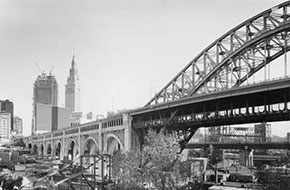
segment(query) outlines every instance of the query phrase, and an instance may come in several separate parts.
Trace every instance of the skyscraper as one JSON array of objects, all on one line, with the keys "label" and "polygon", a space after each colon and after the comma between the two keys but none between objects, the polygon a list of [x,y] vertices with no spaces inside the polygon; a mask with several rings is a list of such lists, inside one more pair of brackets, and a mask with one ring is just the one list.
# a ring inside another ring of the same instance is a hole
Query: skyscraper
[{"label": "skyscraper", "polygon": [[[14,106],[13,102],[12,102],[8,100],[0,100],[0,111],[10,113],[10,121],[13,121],[14,113]],[[9,131],[12,130],[14,130],[13,123],[14,122],[10,122],[10,127]]]},{"label": "skyscraper", "polygon": [[65,86],[65,108],[70,109],[72,113],[73,112],[80,112],[80,89],[79,82],[78,71],[76,68],[76,64],[73,56],[69,73],[69,77],[67,79],[67,83]]},{"label": "skyscraper", "polygon": [[[33,115],[32,130],[32,134],[35,134],[38,130],[42,131],[45,129],[38,129],[36,123],[37,112],[40,111],[37,107],[38,104],[44,104],[52,106],[57,106],[58,102],[58,85],[55,76],[51,75],[51,72],[48,76],[44,73],[42,73],[42,74],[38,76],[34,84],[34,88],[33,107]],[[48,132],[52,129],[47,129]]]},{"label": "skyscraper", "polygon": [[49,74],[49,75],[44,74],[46,73],[42,73],[42,74],[38,76],[34,84],[34,95],[33,104],[36,105],[36,103],[48,104],[49,105],[57,106],[58,102],[58,85],[54,75]]}]

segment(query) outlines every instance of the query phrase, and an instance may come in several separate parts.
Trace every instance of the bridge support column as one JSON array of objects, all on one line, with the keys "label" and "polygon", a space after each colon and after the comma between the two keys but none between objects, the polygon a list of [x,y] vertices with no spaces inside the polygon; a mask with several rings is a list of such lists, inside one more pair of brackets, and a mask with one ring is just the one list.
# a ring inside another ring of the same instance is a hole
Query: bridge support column
[{"label": "bridge support column", "polygon": [[[287,91],[289,90],[285,90],[284,93],[284,111],[287,111],[288,107],[287,106],[288,101],[287,100]],[[288,93],[289,95],[289,92]]]},{"label": "bridge support column", "polygon": [[264,96],[264,113],[267,113],[267,103],[266,96]]},{"label": "bridge support column", "polygon": [[[51,156],[50,154],[51,158],[55,159],[54,151],[54,147],[52,135],[51,136],[51,141],[50,139],[51,147]],[[46,147],[46,151],[47,153],[47,149]],[[48,143],[47,142],[47,144],[48,144]]]},{"label": "bridge support column", "polygon": [[233,104],[231,100],[230,103],[230,116],[232,117],[234,115],[233,110]]},{"label": "bridge support column", "polygon": [[43,149],[43,156],[47,156],[47,144],[43,139],[42,143],[44,148]]},{"label": "bridge support column", "polygon": [[287,111],[288,109],[288,103],[290,96],[290,91],[288,88],[286,91],[285,89],[284,96],[284,111]]},{"label": "bridge support column", "polygon": [[67,157],[67,155],[65,155],[66,149],[65,151],[66,147],[64,135],[63,134],[62,139],[62,143],[61,150],[59,150],[63,153],[60,154],[60,160],[64,160],[65,157]]},{"label": "bridge support column", "polygon": [[249,167],[253,167],[254,166],[253,161],[253,150],[249,149],[251,150],[245,149],[247,150],[242,150],[239,154],[239,161],[240,165]]},{"label": "bridge support column", "polygon": [[216,105],[216,110],[215,117],[219,118],[219,102],[217,102]]},{"label": "bridge support column", "polygon": [[255,106],[253,104],[252,109],[252,114],[255,114]]},{"label": "bridge support column", "polygon": [[83,144],[81,140],[81,138],[80,127],[78,130],[78,143],[79,141],[78,146],[78,154],[80,158],[82,154],[81,150],[81,146],[82,148]]},{"label": "bridge support column", "polygon": [[[99,149],[100,154],[103,155],[105,153],[104,150],[105,146],[104,148],[104,134],[102,132],[102,124],[100,120],[99,122],[99,131],[98,135],[99,135],[98,139]],[[103,169],[104,165],[102,164],[103,162],[104,161],[99,161],[98,164],[98,169],[99,167],[97,174],[100,176],[102,176],[103,173],[102,172],[104,168]]]},{"label": "bridge support column", "polygon": [[249,112],[249,101],[247,97],[246,96],[245,102],[246,100],[246,113],[248,116]]},{"label": "bridge support column", "polygon": [[127,125],[129,127],[125,128],[124,137],[124,151],[126,152],[131,150],[131,140],[132,132],[131,127],[132,121],[132,117],[127,114],[123,114],[123,124]]}]

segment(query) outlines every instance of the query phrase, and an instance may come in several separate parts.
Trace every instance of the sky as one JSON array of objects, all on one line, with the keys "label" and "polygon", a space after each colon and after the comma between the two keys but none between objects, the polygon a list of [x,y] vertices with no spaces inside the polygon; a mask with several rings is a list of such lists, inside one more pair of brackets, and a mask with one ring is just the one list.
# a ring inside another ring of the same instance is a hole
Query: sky
[{"label": "sky", "polygon": [[[284,2],[279,0],[184,0],[41,0],[0,0],[0,99],[8,99],[14,102],[15,115],[20,116],[24,123],[24,134],[29,135],[31,130],[33,83],[41,71],[50,72],[55,75],[59,86],[59,106],[64,107],[64,89],[71,64],[72,56],[75,55],[76,66],[79,74],[81,89],[81,110],[85,113],[91,111],[95,114],[101,114],[106,115],[107,111],[136,108],[144,106],[156,92],[160,90],[167,83],[192,59],[212,42],[237,25],[251,17],[267,9]],[[272,133],[276,135],[285,136],[288,131],[286,123],[272,123]]]}]

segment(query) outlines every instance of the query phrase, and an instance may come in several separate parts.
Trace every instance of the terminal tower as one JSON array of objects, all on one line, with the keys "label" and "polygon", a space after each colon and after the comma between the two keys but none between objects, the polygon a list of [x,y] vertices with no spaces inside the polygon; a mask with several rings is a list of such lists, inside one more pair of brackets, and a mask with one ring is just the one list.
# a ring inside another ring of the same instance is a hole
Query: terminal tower
[{"label": "terminal tower", "polygon": [[65,108],[70,109],[72,114],[72,120],[76,120],[80,119],[81,115],[80,106],[80,89],[79,82],[78,71],[76,68],[76,66],[75,57],[73,56],[71,64],[71,67],[69,71],[69,75],[67,79],[67,83],[65,86]]}]

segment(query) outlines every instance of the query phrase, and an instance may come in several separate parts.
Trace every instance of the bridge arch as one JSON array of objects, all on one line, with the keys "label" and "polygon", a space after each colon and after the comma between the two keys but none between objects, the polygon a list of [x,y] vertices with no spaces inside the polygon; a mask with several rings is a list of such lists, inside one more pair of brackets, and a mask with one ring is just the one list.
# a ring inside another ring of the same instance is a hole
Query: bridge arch
[{"label": "bridge arch", "polygon": [[[83,146],[81,150],[82,151],[81,154],[84,155],[98,155],[100,150],[97,142],[94,137],[89,136],[91,137],[86,138],[84,142]],[[83,162],[88,164],[90,163],[94,163],[94,157],[85,157],[85,159],[83,159]],[[93,169],[94,168],[90,167],[90,172],[93,173]],[[101,164],[101,162],[97,161],[97,164]],[[96,172],[101,171],[97,169]],[[101,165],[98,166],[101,167]]]},{"label": "bridge arch", "polygon": [[45,149],[44,144],[42,142],[40,145],[40,155],[44,155]]},{"label": "bridge arch", "polygon": [[51,143],[47,143],[46,146],[45,154],[48,156],[52,156],[52,153],[51,155],[52,151],[52,147]]},{"label": "bridge arch", "polygon": [[[236,87],[241,86],[259,71],[263,68],[269,67],[268,65],[276,59],[290,50],[290,45],[289,41],[290,37],[290,19],[287,13],[290,11],[290,2],[288,1],[265,11],[249,19],[232,29],[216,40],[201,52],[189,63],[145,105],[149,106],[169,102],[184,98],[198,94],[213,92]],[[281,76],[286,76],[288,72],[284,72]],[[268,74],[265,72],[265,79]],[[285,68],[287,67],[285,60]]]},{"label": "bridge arch", "polygon": [[120,140],[119,137],[113,134],[109,134],[106,136],[105,147],[106,149],[106,153],[113,155],[116,151],[120,151],[124,152],[124,146]]},{"label": "bridge arch", "polygon": [[65,155],[66,155],[68,160],[73,161],[79,156],[78,148],[79,144],[78,143],[75,139],[71,138],[68,141],[66,148],[66,152]]},{"label": "bridge arch", "polygon": [[35,143],[32,147],[32,154],[38,154],[38,148],[36,144]]},{"label": "bridge arch", "polygon": [[28,143],[27,148],[30,150],[32,150],[32,143]]},{"label": "bridge arch", "polygon": [[58,159],[62,160],[63,158],[63,145],[61,141],[59,140],[57,140],[54,145],[54,149],[52,150],[54,150],[53,155],[56,159]]},{"label": "bridge arch", "polygon": [[99,153],[99,146],[96,140],[94,140],[96,139],[92,137],[88,137],[84,142],[83,146],[81,150],[82,151],[81,153],[82,155],[86,154],[90,155]]}]

